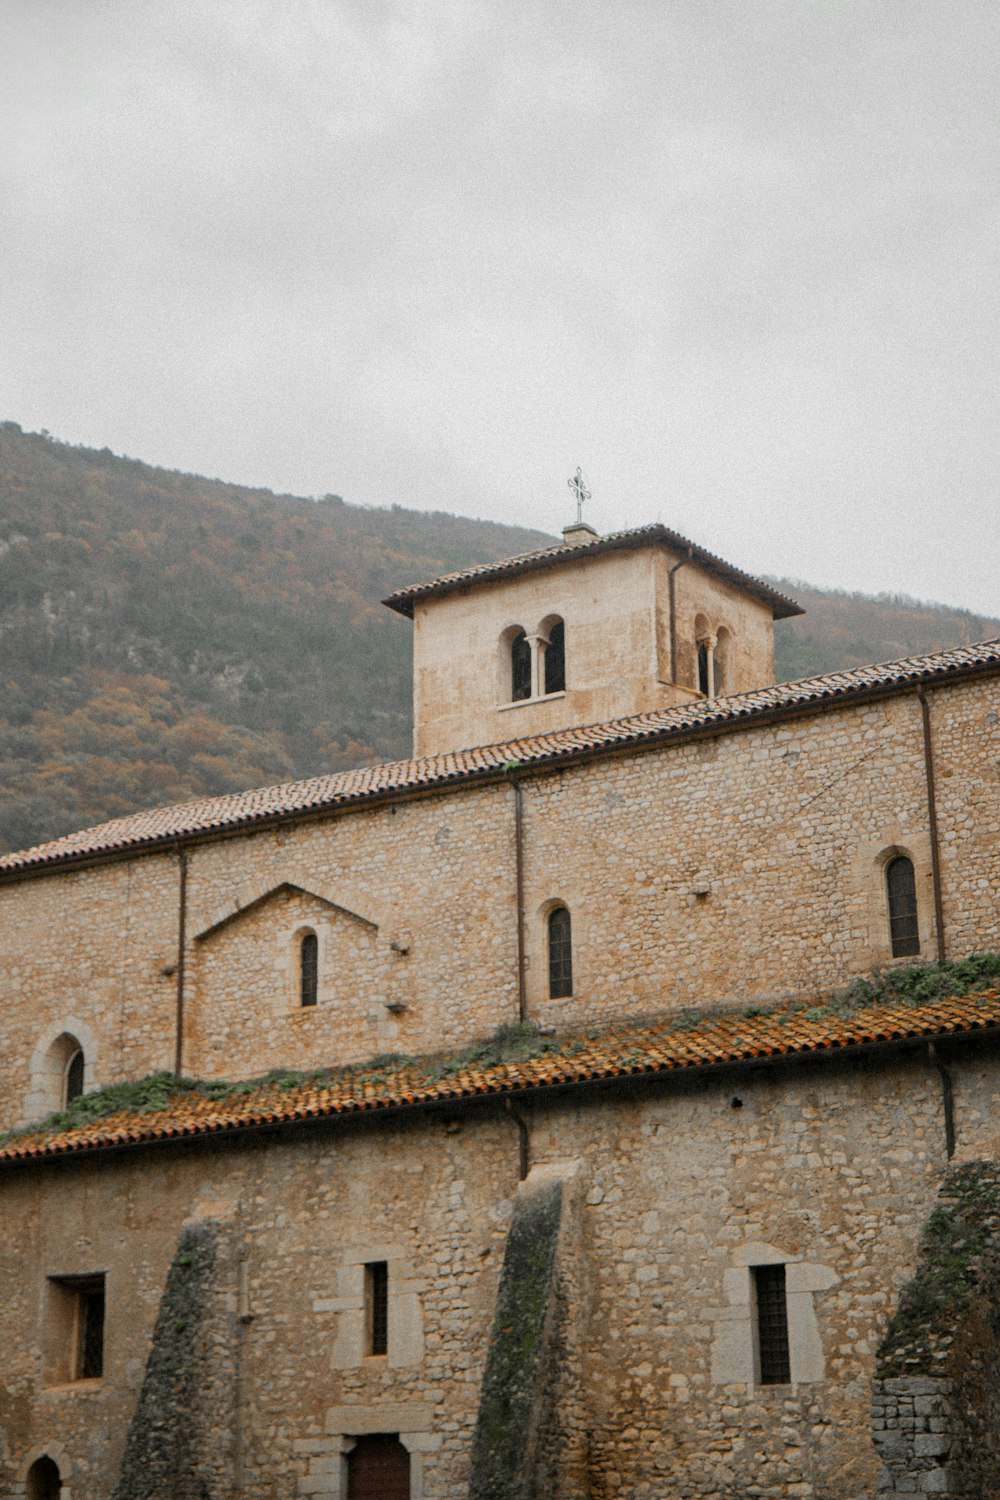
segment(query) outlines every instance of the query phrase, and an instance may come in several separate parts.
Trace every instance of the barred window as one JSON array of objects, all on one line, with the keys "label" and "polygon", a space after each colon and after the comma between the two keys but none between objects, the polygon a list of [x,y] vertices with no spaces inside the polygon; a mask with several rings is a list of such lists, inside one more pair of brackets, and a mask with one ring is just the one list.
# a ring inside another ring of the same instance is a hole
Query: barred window
[{"label": "barred window", "polygon": [[300,948],[300,1003],[302,1007],[316,1006],[318,994],[318,939],[315,933],[310,932],[303,935]]},{"label": "barred window", "polygon": [[784,1264],[755,1266],[753,1276],[756,1309],[757,1359],[757,1377],[760,1384],[788,1384],[791,1380],[786,1295],[786,1276]]},{"label": "barred window", "polygon": [[547,924],[548,932],[549,990],[550,998],[561,998],[571,996],[573,992],[571,921],[569,911],[563,906],[556,906],[549,915]]},{"label": "barred window", "polygon": [[892,957],[906,956],[919,954],[920,947],[914,867],[911,860],[903,854],[892,859],[886,867],[886,881]]},{"label": "barred window", "polygon": [[365,1299],[367,1352],[371,1355],[385,1355],[388,1350],[388,1264],[384,1261],[365,1264]]}]

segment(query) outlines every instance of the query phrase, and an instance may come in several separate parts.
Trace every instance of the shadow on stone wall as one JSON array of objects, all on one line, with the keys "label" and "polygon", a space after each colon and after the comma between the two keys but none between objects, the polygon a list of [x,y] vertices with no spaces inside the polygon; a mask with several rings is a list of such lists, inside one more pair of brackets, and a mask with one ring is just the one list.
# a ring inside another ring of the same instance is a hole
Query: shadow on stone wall
[{"label": "shadow on stone wall", "polygon": [[232,1298],[223,1289],[232,1282],[233,1227],[206,1218],[186,1225],[181,1233],[163,1292],[138,1405],[129,1428],[121,1474],[111,1500],[227,1500],[234,1494],[236,1430],[236,1321]]},{"label": "shadow on stone wall", "polygon": [[1000,1500],[1000,1165],[984,1160],[950,1170],[921,1239],[916,1273],[904,1289],[880,1350],[873,1388],[873,1437],[882,1462],[877,1488],[886,1500],[924,1500],[927,1495],[944,1494],[964,1500]]}]

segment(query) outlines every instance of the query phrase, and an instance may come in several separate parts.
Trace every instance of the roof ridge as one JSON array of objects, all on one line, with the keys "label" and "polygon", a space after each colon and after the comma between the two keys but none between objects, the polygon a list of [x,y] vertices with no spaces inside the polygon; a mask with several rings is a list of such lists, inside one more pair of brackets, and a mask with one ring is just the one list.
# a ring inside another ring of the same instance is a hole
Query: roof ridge
[{"label": "roof ridge", "polygon": [[426,756],[382,763],[145,810],[73,832],[28,849],[0,856],[0,878],[76,860],[165,844],[260,822],[463,781],[475,776],[496,775],[527,764],[539,765],[585,753],[592,754],[710,729],[721,731],[766,714],[795,711],[819,702],[862,692],[900,687],[937,676],[1000,667],[1000,637],[982,642],[754,689],[738,694],[645,711],[613,720]]},{"label": "roof ridge", "polygon": [[387,607],[411,617],[414,603],[419,599],[439,596],[457,589],[539,568],[554,566],[561,562],[637,546],[647,541],[661,541],[692,556],[711,570],[721,572],[772,603],[776,619],[804,613],[795,601],[764,580],[749,573],[658,521],[573,543],[557,541],[550,546],[496,561],[476,564],[441,575],[430,581],[404,586],[385,597],[382,601]]}]

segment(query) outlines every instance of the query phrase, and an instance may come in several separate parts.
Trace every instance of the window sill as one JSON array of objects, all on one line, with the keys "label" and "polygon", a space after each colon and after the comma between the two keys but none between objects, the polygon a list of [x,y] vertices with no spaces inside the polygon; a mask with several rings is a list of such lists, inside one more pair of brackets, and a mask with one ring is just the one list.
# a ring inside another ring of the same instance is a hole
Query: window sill
[{"label": "window sill", "polygon": [[42,1388],[42,1395],[63,1395],[67,1393],[96,1393],[102,1389],[104,1382],[104,1376],[80,1378],[68,1381],[53,1383]]},{"label": "window sill", "polygon": [[566,698],[565,689],[558,692],[506,702],[497,706],[497,712],[504,712]]}]

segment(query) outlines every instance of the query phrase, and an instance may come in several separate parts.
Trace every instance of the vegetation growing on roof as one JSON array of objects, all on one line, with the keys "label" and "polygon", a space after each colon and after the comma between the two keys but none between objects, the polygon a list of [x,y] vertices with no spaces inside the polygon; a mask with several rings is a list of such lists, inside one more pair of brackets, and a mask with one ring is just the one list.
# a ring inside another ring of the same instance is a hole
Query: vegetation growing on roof
[{"label": "vegetation growing on roof", "polygon": [[[416,1058],[397,1052],[382,1053],[358,1063],[306,1071],[278,1068],[252,1078],[235,1080],[179,1078],[169,1072],[157,1072],[140,1080],[112,1083],[82,1095],[65,1108],[0,1136],[0,1143],[22,1135],[50,1135],[79,1129],[117,1113],[140,1114],[161,1111],[180,1095],[196,1095],[213,1100],[235,1099],[266,1091],[289,1092],[309,1084],[322,1089],[346,1082],[376,1092],[387,1087],[399,1074],[405,1074],[407,1091],[428,1086],[472,1069],[479,1074],[496,1067],[514,1065],[547,1056],[572,1060],[605,1037],[619,1067],[642,1069],[647,1051],[632,1029],[643,1024],[637,1017],[619,1038],[613,1027],[559,1036],[531,1021],[502,1024],[490,1037],[449,1053]],[[818,1006],[812,996],[796,1002],[685,1009],[672,1019],[660,1017],[651,1023],[663,1034],[690,1033],[735,1016],[748,1021],[771,1020],[776,1026],[794,1022],[846,1019],[864,1009],[884,1005],[924,1006],[944,997],[958,997],[1000,986],[1000,955],[982,952],[961,960],[897,968],[856,979]]]}]

